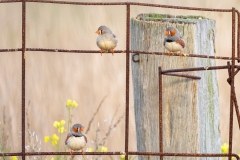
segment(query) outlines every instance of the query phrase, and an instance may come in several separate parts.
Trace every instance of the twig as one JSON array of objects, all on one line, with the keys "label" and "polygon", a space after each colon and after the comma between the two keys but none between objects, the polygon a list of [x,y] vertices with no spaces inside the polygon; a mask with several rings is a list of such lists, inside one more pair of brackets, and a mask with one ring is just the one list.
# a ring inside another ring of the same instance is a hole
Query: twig
[{"label": "twig", "polygon": [[97,150],[99,145],[98,142],[98,135],[100,131],[100,126],[98,121],[98,126],[96,132],[95,143],[94,141],[95,145],[95,150]]},{"label": "twig", "polygon": [[105,137],[103,138],[99,144],[100,145],[104,145],[108,136],[109,136],[112,130],[117,127],[117,126],[121,121],[124,117],[125,115],[125,111],[122,115],[122,116],[119,117],[117,121],[114,125],[110,125],[107,132],[106,133]]},{"label": "twig", "polygon": [[108,96],[105,96],[100,103],[96,111],[91,119],[88,124],[88,127],[85,133],[86,135],[90,129],[92,123],[96,115],[99,111],[102,105],[102,104],[106,98]]}]

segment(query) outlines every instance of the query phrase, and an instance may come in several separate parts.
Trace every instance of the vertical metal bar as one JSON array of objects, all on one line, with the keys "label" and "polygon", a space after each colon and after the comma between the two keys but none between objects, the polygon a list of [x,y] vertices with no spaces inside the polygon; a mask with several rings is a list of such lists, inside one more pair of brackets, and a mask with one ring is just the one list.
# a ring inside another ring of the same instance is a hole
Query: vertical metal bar
[{"label": "vertical metal bar", "polygon": [[240,12],[238,11],[237,13],[238,17],[238,21],[237,34],[237,50],[238,64],[240,62],[239,57],[240,59]]},{"label": "vertical metal bar", "polygon": [[[162,94],[162,71],[161,67],[158,67],[159,81],[159,149],[160,153],[163,153],[163,134],[162,119],[162,99],[163,101]],[[163,160],[163,156],[160,156],[160,160]]]},{"label": "vertical metal bar", "polygon": [[[230,81],[231,86],[230,101],[230,114],[229,131],[229,154],[232,154],[232,145],[233,129],[233,108],[234,92],[234,74],[235,58],[235,16],[236,12],[235,8],[232,8],[232,57],[231,74],[231,83]],[[231,156],[230,155],[228,159],[231,160]]]},{"label": "vertical metal bar", "polygon": [[240,115],[239,108],[236,96],[236,94],[234,91],[234,100],[233,100],[236,112],[238,122],[239,128],[240,130]]},{"label": "vertical metal bar", "polygon": [[25,160],[25,52],[26,48],[25,43],[25,34],[26,24],[25,26],[26,22],[26,4],[25,0],[22,0],[22,160]]},{"label": "vertical metal bar", "polygon": [[130,4],[128,1],[126,4],[126,109],[125,126],[125,152],[126,154],[125,159],[128,159],[128,151],[129,133],[129,80],[130,72],[129,74],[130,57],[129,49],[130,47]]}]

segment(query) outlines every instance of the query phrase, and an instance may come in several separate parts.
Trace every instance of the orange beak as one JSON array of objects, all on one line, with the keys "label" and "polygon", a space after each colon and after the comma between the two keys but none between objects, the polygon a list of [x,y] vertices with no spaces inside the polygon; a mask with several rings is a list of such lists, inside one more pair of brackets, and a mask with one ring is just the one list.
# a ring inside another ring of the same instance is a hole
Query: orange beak
[{"label": "orange beak", "polygon": [[84,129],[82,126],[80,129],[81,133]]},{"label": "orange beak", "polygon": [[98,30],[94,33],[99,34],[100,34],[100,31]]},{"label": "orange beak", "polygon": [[169,35],[169,31],[165,31],[165,35]]}]

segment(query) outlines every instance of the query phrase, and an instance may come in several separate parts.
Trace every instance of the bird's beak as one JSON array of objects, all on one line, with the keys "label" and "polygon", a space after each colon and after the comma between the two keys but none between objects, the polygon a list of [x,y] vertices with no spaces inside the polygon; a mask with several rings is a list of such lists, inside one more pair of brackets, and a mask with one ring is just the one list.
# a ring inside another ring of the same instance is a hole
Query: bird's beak
[{"label": "bird's beak", "polygon": [[80,129],[81,133],[84,129],[82,126]]},{"label": "bird's beak", "polygon": [[100,31],[98,30],[94,33],[99,34],[100,34]]},{"label": "bird's beak", "polygon": [[165,31],[165,35],[169,35],[169,31]]}]

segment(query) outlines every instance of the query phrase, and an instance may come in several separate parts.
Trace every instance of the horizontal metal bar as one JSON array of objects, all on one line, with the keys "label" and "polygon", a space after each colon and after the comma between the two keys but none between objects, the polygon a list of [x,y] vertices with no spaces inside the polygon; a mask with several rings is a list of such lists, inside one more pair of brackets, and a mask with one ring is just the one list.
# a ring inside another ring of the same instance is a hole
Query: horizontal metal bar
[{"label": "horizontal metal bar", "polygon": [[[230,60],[232,59],[232,57],[228,57],[216,56],[212,56],[197,54],[184,54],[183,57],[195,57],[204,58],[215,59]],[[171,55],[167,54],[169,53],[161,52],[154,52],[142,51],[130,50],[131,53],[144,54],[149,54],[160,55],[175,56],[180,56],[180,54],[178,53],[171,53]],[[237,60],[238,60],[237,56],[236,59]]]},{"label": "horizontal metal bar", "polygon": [[[147,3],[129,2],[75,2],[63,1],[45,0],[26,0],[26,2],[46,3],[61,4],[81,5],[128,5],[145,6],[153,7],[166,8],[178,9],[191,10],[207,11],[216,12],[232,12],[232,10],[230,9],[222,9],[204,8],[192,7],[174,6],[169,5],[151,4]],[[12,1],[6,0],[2,0],[4,1],[0,1],[0,3],[18,2],[22,2],[23,1],[17,0],[10,0]]]},{"label": "horizontal metal bar", "polygon": [[[228,66],[226,65],[224,66],[220,66],[206,67],[202,67],[190,68],[176,69],[162,70],[162,74],[174,72],[182,72],[195,71],[210,70],[226,69],[228,69]],[[235,68],[240,68],[240,66],[236,65],[235,64]]]},{"label": "horizontal metal bar", "polygon": [[13,49],[0,49],[0,52],[11,52],[22,51],[22,48],[17,48]]},{"label": "horizontal metal bar", "polygon": [[3,0],[1,1],[0,2],[1,3],[11,3],[18,2],[22,2],[22,0]]},{"label": "horizontal metal bar", "polygon": [[0,3],[9,3],[22,2],[22,0],[4,0],[0,1]]},{"label": "horizontal metal bar", "polygon": [[[26,48],[26,51],[39,51],[54,52],[63,52],[78,53],[99,53],[100,55],[100,50],[75,50],[59,49],[53,49],[37,48]],[[124,50],[114,50],[114,53],[126,53],[126,51]],[[107,53],[113,54],[112,53],[112,52],[105,52]],[[104,55],[106,53],[104,52],[103,52]]]},{"label": "horizontal metal bar", "polygon": [[[142,155],[159,156],[170,156],[187,157],[224,157],[233,156],[237,158],[239,158],[239,156],[238,155],[233,153],[234,154],[223,154],[205,153],[169,153],[151,152],[134,152],[130,151],[129,154],[130,155]],[[25,152],[25,155],[28,156],[33,156],[50,155],[70,155],[70,153],[68,152]],[[85,155],[122,155],[126,153],[122,152],[119,152],[120,151],[116,152],[85,152],[84,156]],[[5,154],[0,153],[0,156],[20,156],[23,154],[21,153],[3,153]],[[82,155],[82,152],[73,152],[73,155]]]},{"label": "horizontal metal bar", "polygon": [[201,77],[184,74],[180,74],[170,73],[164,73],[164,75],[168,75],[172,76],[183,77],[192,79],[199,80],[201,79]]},{"label": "horizontal metal bar", "polygon": [[26,0],[26,2],[31,2],[46,3],[60,4],[64,4],[77,5],[126,5],[129,3],[127,2],[79,2],[63,1],[47,0]]},{"label": "horizontal metal bar", "polygon": [[[78,50],[60,49],[56,49],[38,48],[26,48],[26,51],[35,51],[52,52],[62,52],[79,53],[100,53],[100,50]],[[230,60],[233,58],[229,57],[215,56],[211,56],[196,54],[185,54],[184,57],[197,57],[202,58],[217,59],[226,60]],[[169,56],[168,54],[169,53],[161,52],[150,52],[142,51],[130,50],[131,53],[142,54],[148,54],[161,55],[165,55]],[[0,49],[0,52],[9,52],[22,51],[22,49],[21,48],[17,48],[15,49]],[[126,50],[115,50],[114,53],[126,53]],[[180,56],[180,54],[176,53],[174,53],[170,55],[171,56]],[[240,60],[240,59],[236,57],[235,59],[238,60]],[[112,52],[108,52],[106,53],[110,53]]]},{"label": "horizontal metal bar", "polygon": [[222,154],[206,153],[201,153],[203,154],[199,153],[166,153],[150,152],[129,152],[130,155],[149,155],[153,156],[151,155],[160,156],[170,156],[185,157],[224,157],[233,156],[237,158],[238,160],[239,158],[239,156],[238,155],[233,153],[234,154]]}]

